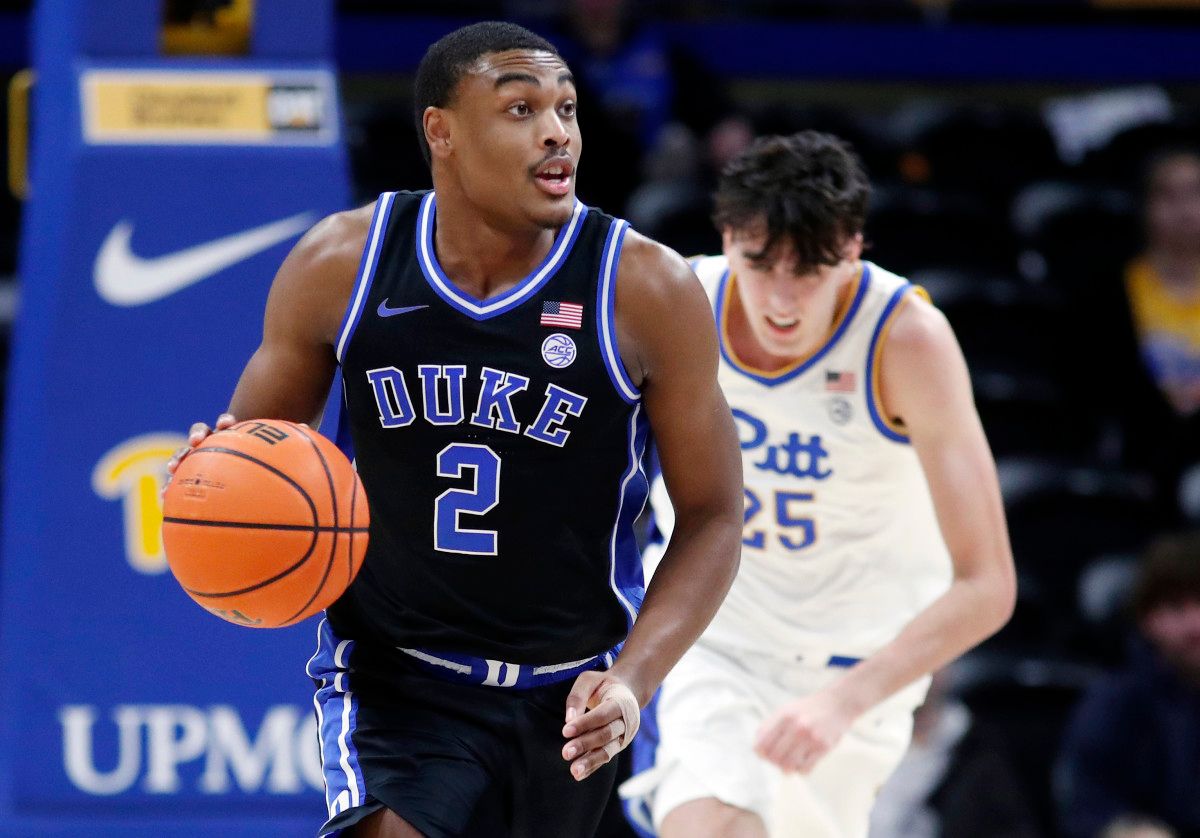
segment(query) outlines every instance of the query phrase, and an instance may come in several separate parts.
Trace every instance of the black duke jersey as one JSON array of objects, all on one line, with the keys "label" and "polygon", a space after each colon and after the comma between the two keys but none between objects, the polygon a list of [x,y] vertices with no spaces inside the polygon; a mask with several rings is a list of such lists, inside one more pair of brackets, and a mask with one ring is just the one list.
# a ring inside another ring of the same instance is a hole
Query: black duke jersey
[{"label": "black duke jersey", "polygon": [[345,595],[328,611],[331,624],[340,636],[387,643],[420,654],[458,653],[523,664],[570,662],[604,653],[623,640],[642,597],[642,576],[632,528],[647,495],[641,460],[648,429],[637,391],[625,372],[617,349],[614,316],[616,273],[626,224],[578,203],[542,264],[508,291],[482,301],[464,293],[444,274],[433,247],[438,205],[434,193],[385,193],[378,201],[358,277],[337,345],[344,393],[338,439],[355,460],[371,506],[370,543],[361,572]]}]

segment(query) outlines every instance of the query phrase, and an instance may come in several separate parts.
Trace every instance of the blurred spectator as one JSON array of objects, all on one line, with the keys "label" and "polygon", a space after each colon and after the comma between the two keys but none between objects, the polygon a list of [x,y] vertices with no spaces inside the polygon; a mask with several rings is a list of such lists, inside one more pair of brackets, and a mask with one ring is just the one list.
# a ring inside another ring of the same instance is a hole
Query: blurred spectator
[{"label": "blurred spectator", "polygon": [[1001,743],[975,724],[968,708],[949,693],[950,668],[936,673],[925,702],[914,714],[913,740],[907,753],[880,792],[871,816],[870,838],[1032,838],[1039,834],[1034,813]]},{"label": "blurred spectator", "polygon": [[[737,133],[729,130],[731,106],[721,81],[694,55],[672,43],[645,11],[646,4],[636,5],[623,0],[570,0],[561,18],[562,35],[553,38],[575,73],[583,106],[580,113],[588,131],[588,164],[581,169],[580,189],[584,199],[614,213],[647,216],[655,212],[669,215],[697,200],[707,204],[708,157],[719,167],[726,156],[738,154],[744,146],[736,144]],[[638,187],[648,204],[638,212],[626,206],[625,199]],[[666,183],[663,196],[645,184]],[[706,205],[701,208],[705,231],[709,228]],[[640,224],[642,231],[654,236],[656,231]]]},{"label": "blurred spectator", "polygon": [[1122,282],[1115,274],[1108,279],[1099,277],[1072,302],[1078,316],[1074,366],[1078,380],[1094,407],[1117,415],[1123,431],[1123,464],[1154,474],[1162,507],[1168,518],[1178,519],[1180,474],[1200,460],[1200,150],[1167,150],[1152,156],[1144,168],[1142,187],[1142,217],[1145,245],[1142,254],[1127,264]]},{"label": "blurred spectator", "polygon": [[565,13],[565,38],[556,40],[576,75],[583,75],[608,116],[622,120],[634,131],[643,149],[652,149],[668,122],[680,122],[702,137],[728,113],[728,103],[718,79],[690,54],[669,43],[662,30],[636,12],[628,0],[571,0]]},{"label": "blurred spectator", "polygon": [[1141,835],[1145,832],[1115,831],[1123,818],[1156,818],[1183,835],[1200,835],[1200,531],[1157,541],[1143,556],[1131,604],[1140,639],[1126,668],[1102,679],[1088,690],[1068,725],[1055,773],[1055,788],[1063,834],[1069,838],[1091,838],[1098,835]]},{"label": "blurred spectator", "polygon": [[1147,248],[1145,254],[1131,263],[1126,274],[1126,288],[1144,363],[1177,417],[1192,418],[1200,411],[1200,153],[1189,151],[1168,151],[1154,158],[1147,170],[1145,213]]}]

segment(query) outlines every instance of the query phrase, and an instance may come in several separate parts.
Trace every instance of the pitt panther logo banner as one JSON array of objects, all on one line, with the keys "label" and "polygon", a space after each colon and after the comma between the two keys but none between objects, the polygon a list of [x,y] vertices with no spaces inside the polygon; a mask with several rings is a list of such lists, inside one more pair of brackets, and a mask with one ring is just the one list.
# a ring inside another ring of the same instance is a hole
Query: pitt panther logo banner
[{"label": "pitt panther logo banner", "polygon": [[168,569],[161,542],[162,512],[161,493],[167,481],[166,463],[174,451],[186,443],[186,437],[180,434],[153,433],[134,437],[109,450],[96,465],[92,473],[92,489],[102,498],[121,502],[124,526],[124,546],[126,558],[133,569],[143,574],[159,574]]}]

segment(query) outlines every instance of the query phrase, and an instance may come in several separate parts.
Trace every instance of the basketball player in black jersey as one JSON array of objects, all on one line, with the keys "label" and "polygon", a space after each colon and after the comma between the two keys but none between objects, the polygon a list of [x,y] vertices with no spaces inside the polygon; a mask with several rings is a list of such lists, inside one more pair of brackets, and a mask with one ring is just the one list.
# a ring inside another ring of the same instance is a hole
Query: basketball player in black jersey
[{"label": "basketball player in black jersey", "polygon": [[[264,336],[217,427],[230,425],[233,415],[316,422],[338,367],[343,383],[338,440],[355,459],[371,504],[370,542],[363,570],[318,627],[319,646],[307,670],[315,681],[330,818],[321,833],[362,836],[591,836],[615,779],[613,758],[635,735],[639,709],[715,613],[736,571],[742,524],[740,457],[731,414],[716,382],[717,345],[705,294],[681,257],[574,198],[581,143],[572,75],[551,44],[517,26],[486,22],[458,30],[430,47],[416,77],[418,133],[434,176],[432,193],[385,193],[373,206],[328,217],[298,242],[277,273],[267,305]],[[647,492],[639,461],[652,432],[678,518],[670,548],[644,599],[632,527]],[[193,446],[211,431],[201,423],[189,435]]]}]

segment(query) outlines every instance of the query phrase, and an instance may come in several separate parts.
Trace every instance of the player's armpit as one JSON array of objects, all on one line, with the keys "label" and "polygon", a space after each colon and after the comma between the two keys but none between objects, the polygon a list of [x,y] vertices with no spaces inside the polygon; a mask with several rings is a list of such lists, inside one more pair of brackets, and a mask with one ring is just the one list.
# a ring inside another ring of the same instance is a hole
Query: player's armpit
[{"label": "player's armpit", "polygon": [[659,453],[664,479],[678,518],[670,544],[650,586],[639,617],[617,665],[644,705],[663,677],[707,625],[726,594],[736,572],[740,548],[742,517],[741,458],[731,412],[717,382],[718,351],[714,317],[702,287],[680,256],[658,244],[631,232],[626,241],[618,274],[617,317],[623,357],[636,374]]}]

